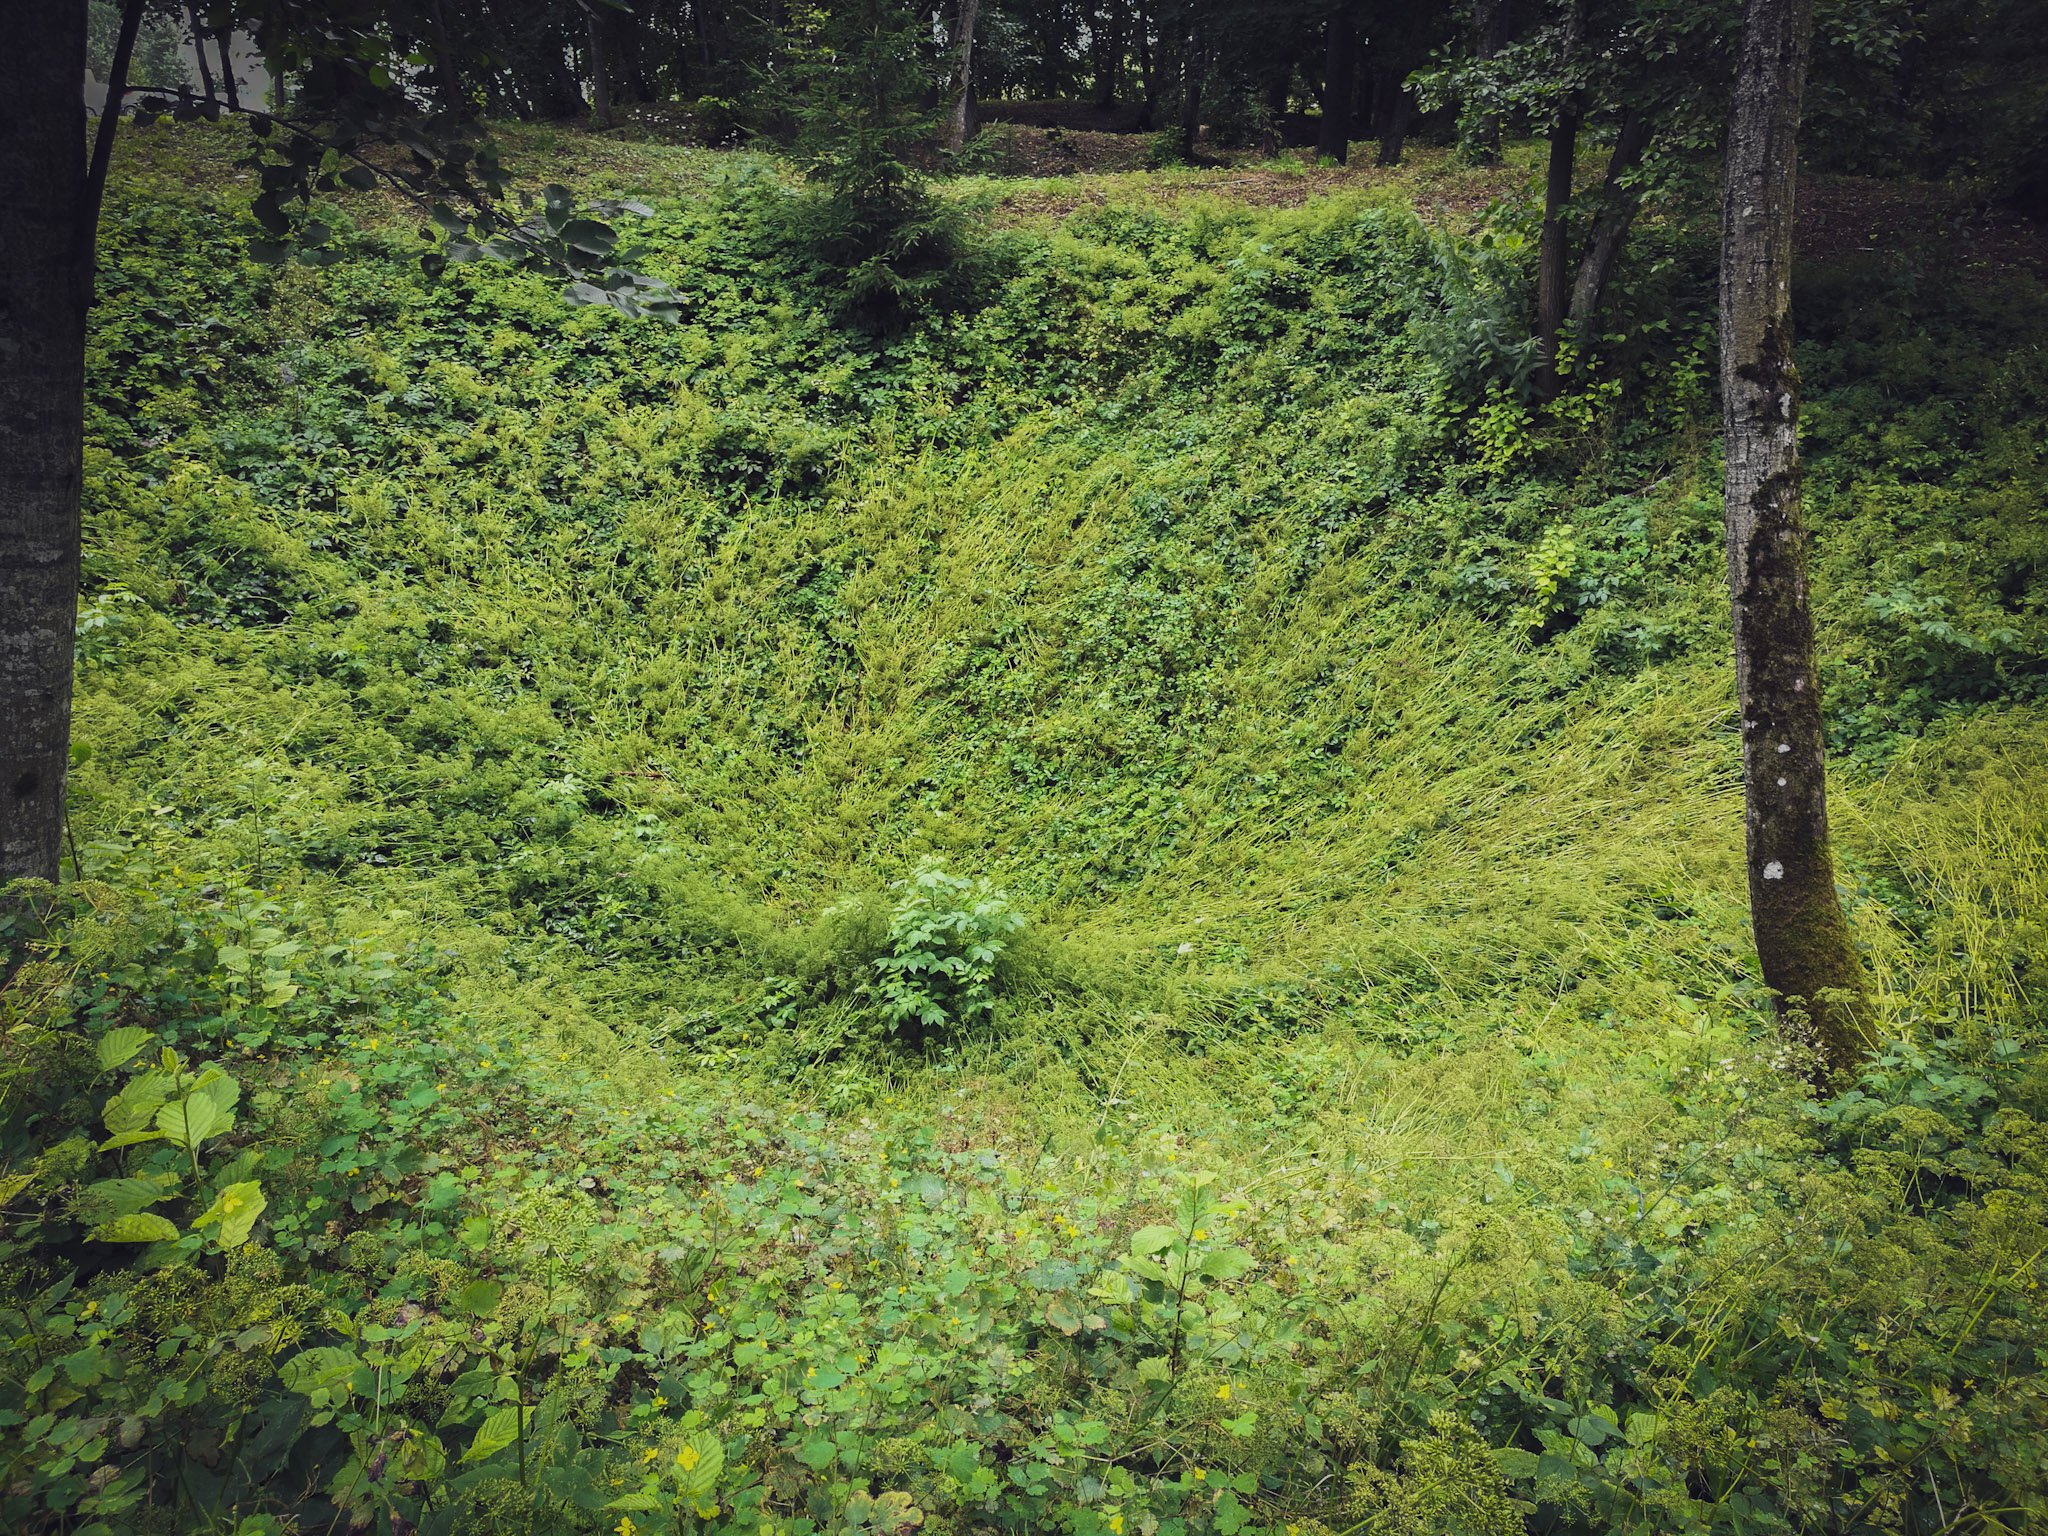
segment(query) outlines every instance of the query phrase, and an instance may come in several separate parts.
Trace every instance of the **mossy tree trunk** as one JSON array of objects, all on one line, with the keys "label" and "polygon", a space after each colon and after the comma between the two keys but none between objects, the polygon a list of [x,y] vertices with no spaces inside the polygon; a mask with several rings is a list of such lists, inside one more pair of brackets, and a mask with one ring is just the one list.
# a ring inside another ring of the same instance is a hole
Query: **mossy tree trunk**
[{"label": "mossy tree trunk", "polygon": [[1725,521],[1744,776],[1748,879],[1756,944],[1764,980],[1778,996],[1781,1017],[1799,1026],[1829,1072],[1851,1067],[1868,1042],[1861,1007],[1863,978],[1834,881],[1827,829],[1824,738],[1807,583],[1797,426],[1800,384],[1793,364],[1790,289],[1798,129],[1812,23],[1812,0],[1749,0],[1729,125],[1720,276],[1721,379],[1726,456]]}]

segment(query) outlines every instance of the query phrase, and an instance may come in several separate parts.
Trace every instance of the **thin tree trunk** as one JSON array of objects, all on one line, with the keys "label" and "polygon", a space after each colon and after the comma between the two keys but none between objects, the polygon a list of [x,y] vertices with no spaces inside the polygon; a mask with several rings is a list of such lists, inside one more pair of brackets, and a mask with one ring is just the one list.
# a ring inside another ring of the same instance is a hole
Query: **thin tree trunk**
[{"label": "thin tree trunk", "polygon": [[979,0],[959,0],[956,22],[955,54],[951,81],[945,135],[945,148],[957,154],[973,135],[978,126],[973,81],[973,45],[979,10]]},{"label": "thin tree trunk", "polygon": [[613,102],[608,43],[605,23],[600,7],[591,0],[584,0],[587,44],[591,82],[591,112],[594,126],[600,129],[610,129],[616,126]]},{"label": "thin tree trunk", "polygon": [[1850,1068],[1869,1041],[1862,1012],[1863,976],[1834,882],[1826,819],[1824,739],[1807,584],[1797,431],[1799,383],[1792,352],[1790,283],[1797,172],[1797,135],[1812,29],[1812,0],[1749,0],[1729,124],[1720,275],[1721,379],[1726,458],[1724,509],[1744,776],[1748,882],[1759,961],[1789,1030],[1806,1037],[1830,1072]]},{"label": "thin tree trunk", "polygon": [[[23,877],[57,879],[63,841],[79,562],[82,465],[84,318],[89,296],[94,211],[83,148],[86,124],[79,86],[85,70],[85,6],[38,0],[18,17],[0,61],[0,98],[10,103],[10,126],[0,139],[0,299],[0,883]],[[109,84],[100,137],[111,147],[141,2],[130,0]]]},{"label": "thin tree trunk", "polygon": [[1566,104],[1557,115],[1550,133],[1543,218],[1539,244],[1536,330],[1537,350],[1533,382],[1539,399],[1555,399],[1560,386],[1557,364],[1557,346],[1568,303],[1569,247],[1565,211],[1571,195],[1579,118],[1577,104]]},{"label": "thin tree trunk", "polygon": [[[1510,36],[1509,0],[1474,0],[1474,45],[1476,58],[1483,63],[1492,59],[1507,46]],[[1476,163],[1483,165],[1498,165],[1501,159],[1501,122],[1498,113],[1488,113],[1481,116],[1472,127],[1471,153]]]},{"label": "thin tree trunk", "polygon": [[187,0],[186,15],[191,34],[195,60],[200,74],[203,94],[208,104],[217,100],[214,78],[207,50],[208,33],[199,16],[195,0]]},{"label": "thin tree trunk", "polygon": [[1317,148],[1318,156],[1346,163],[1352,122],[1356,42],[1356,19],[1353,5],[1347,0],[1329,18],[1326,29],[1325,68]]},{"label": "thin tree trunk", "polygon": [[227,105],[231,111],[240,112],[239,90],[232,53],[232,29],[223,27],[215,36],[220,58],[222,87]]},{"label": "thin tree trunk", "polygon": [[1159,52],[1152,35],[1153,21],[1148,9],[1141,5],[1137,12],[1137,31],[1136,38],[1142,100],[1140,126],[1148,130],[1155,127],[1159,92]]},{"label": "thin tree trunk", "polygon": [[427,0],[426,13],[434,62],[437,89],[445,110],[454,116],[461,118],[470,116],[470,104],[465,94],[448,23],[444,0]]},{"label": "thin tree trunk", "polygon": [[1183,160],[1193,160],[1199,135],[1202,94],[1206,65],[1200,32],[1190,31],[1186,38],[1182,58],[1182,85],[1178,131],[1179,150]]},{"label": "thin tree trunk", "polygon": [[1650,136],[1649,121],[1638,111],[1630,108],[1625,114],[1603,183],[1600,207],[1579,266],[1570,301],[1569,321],[1575,333],[1583,331],[1594,319],[1640,202],[1635,192],[1623,183],[1640,164]]}]

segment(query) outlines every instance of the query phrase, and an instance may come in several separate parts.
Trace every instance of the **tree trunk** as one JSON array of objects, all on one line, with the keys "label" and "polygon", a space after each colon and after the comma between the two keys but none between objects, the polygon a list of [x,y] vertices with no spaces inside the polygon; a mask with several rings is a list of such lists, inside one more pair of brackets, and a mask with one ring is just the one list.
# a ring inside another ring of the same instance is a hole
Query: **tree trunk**
[{"label": "tree trunk", "polygon": [[1583,332],[1597,315],[1602,296],[1620,254],[1639,201],[1637,194],[1623,182],[1639,165],[1650,136],[1648,120],[1634,108],[1627,110],[1610,160],[1602,190],[1600,210],[1587,241],[1570,299],[1569,320],[1575,333]]},{"label": "tree trunk", "polygon": [[1138,9],[1136,38],[1141,92],[1140,126],[1149,131],[1156,125],[1159,88],[1159,50],[1153,38],[1153,20],[1149,10],[1142,6]]},{"label": "tree trunk", "polygon": [[[79,87],[85,68],[85,7],[60,0],[35,0],[18,16],[0,63],[0,97],[9,103],[9,125],[0,142],[0,282],[0,883],[23,877],[57,879],[63,838],[79,564],[83,423],[84,316],[88,299],[93,215],[84,160],[85,118]],[[125,24],[101,130],[110,138],[132,46],[133,26]],[[131,0],[129,17],[139,21],[141,5]]]},{"label": "tree trunk", "polygon": [[973,82],[973,47],[980,0],[959,0],[956,22],[956,42],[945,133],[945,148],[957,154],[973,136],[978,127]]},{"label": "tree trunk", "polygon": [[608,54],[614,103],[640,104],[653,100],[651,86],[643,62],[643,20],[640,8],[628,7],[607,10],[605,21],[608,31]]},{"label": "tree trunk", "polygon": [[592,122],[596,128],[607,130],[616,127],[613,99],[607,31],[601,7],[592,0],[585,0],[587,48],[591,81],[591,104]]},{"label": "tree trunk", "polygon": [[1201,35],[1191,30],[1186,38],[1182,58],[1182,85],[1178,131],[1179,150],[1182,158],[1190,161],[1194,159],[1199,132],[1202,95],[1206,66]]},{"label": "tree trunk", "polygon": [[1340,164],[1346,163],[1353,113],[1353,82],[1355,73],[1356,21],[1353,7],[1348,1],[1331,14],[1326,27],[1325,69],[1317,147],[1318,157],[1333,159]]},{"label": "tree trunk", "polygon": [[1579,117],[1577,104],[1568,104],[1559,111],[1550,133],[1543,220],[1540,234],[1536,330],[1537,350],[1533,381],[1538,398],[1546,401],[1556,398],[1560,385],[1557,364],[1557,342],[1566,314],[1569,274],[1569,249],[1565,210],[1571,196]]},{"label": "tree trunk", "polygon": [[1101,32],[1096,54],[1096,77],[1093,97],[1095,106],[1105,110],[1113,109],[1117,102],[1125,52],[1124,33],[1124,0],[1110,0],[1102,9],[1100,22]]},{"label": "tree trunk", "polygon": [[459,119],[470,116],[470,104],[465,94],[448,23],[444,0],[427,0],[426,14],[434,63],[437,90],[445,110]]},{"label": "tree trunk", "polygon": [[1412,114],[1413,102],[1400,71],[1389,71],[1385,80],[1387,110],[1378,139],[1376,163],[1384,167],[1398,166],[1403,156],[1406,135]]},{"label": "tree trunk", "polygon": [[208,33],[199,15],[194,0],[187,0],[186,15],[191,34],[195,60],[200,74],[203,94],[208,104],[217,100],[214,78],[207,50]]},{"label": "tree trunk", "polygon": [[[1510,17],[1508,0],[1474,0],[1474,46],[1476,58],[1482,62],[1490,61],[1507,46],[1510,39]],[[1471,153],[1476,163],[1483,165],[1498,165],[1501,159],[1501,122],[1498,113],[1486,113],[1472,125]]]},{"label": "tree trunk", "polygon": [[232,51],[233,29],[224,27],[215,34],[220,57],[222,89],[228,108],[236,112],[240,111],[239,91]]},{"label": "tree trunk", "polygon": [[1823,727],[1808,601],[1797,432],[1799,384],[1792,353],[1790,289],[1798,128],[1812,26],[1812,0],[1749,0],[1729,123],[1720,274],[1721,380],[1726,459],[1724,508],[1744,777],[1748,880],[1756,944],[1764,980],[1778,996],[1781,1021],[1813,1045],[1825,1070],[1846,1070],[1869,1042],[1861,1008],[1863,976],[1835,886],[1827,834]]}]

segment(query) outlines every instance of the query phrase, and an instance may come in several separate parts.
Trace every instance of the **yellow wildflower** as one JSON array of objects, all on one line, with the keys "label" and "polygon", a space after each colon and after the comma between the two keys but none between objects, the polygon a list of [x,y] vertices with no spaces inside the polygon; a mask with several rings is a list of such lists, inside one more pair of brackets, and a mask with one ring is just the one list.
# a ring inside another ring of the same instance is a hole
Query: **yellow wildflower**
[{"label": "yellow wildflower", "polygon": [[628,1515],[623,1515],[615,1528],[617,1536],[633,1536],[638,1528]]},{"label": "yellow wildflower", "polygon": [[1230,1400],[1232,1393],[1232,1386],[1228,1383],[1224,1383],[1218,1387],[1215,1395],[1217,1399],[1224,1401]]},{"label": "yellow wildflower", "polygon": [[685,1444],[678,1453],[676,1457],[676,1465],[686,1473],[693,1470],[700,1460],[700,1454],[693,1445]]}]

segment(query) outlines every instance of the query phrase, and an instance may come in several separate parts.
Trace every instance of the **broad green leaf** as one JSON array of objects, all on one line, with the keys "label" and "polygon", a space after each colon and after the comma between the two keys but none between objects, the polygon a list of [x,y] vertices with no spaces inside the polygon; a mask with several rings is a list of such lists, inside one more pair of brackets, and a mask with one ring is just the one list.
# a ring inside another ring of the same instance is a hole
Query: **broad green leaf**
[{"label": "broad green leaf", "polygon": [[503,1284],[492,1280],[478,1280],[466,1285],[453,1300],[453,1305],[456,1310],[478,1317],[487,1316],[495,1310],[503,1294]]},{"label": "broad green leaf", "polygon": [[604,1505],[606,1509],[630,1513],[657,1512],[663,1508],[662,1502],[645,1493],[633,1492],[621,1496]]},{"label": "broad green leaf", "polygon": [[194,1085],[194,1091],[205,1095],[222,1112],[231,1111],[240,1098],[239,1084],[220,1069],[214,1068],[203,1074]]},{"label": "broad green leaf", "polygon": [[110,1242],[143,1243],[174,1240],[180,1234],[175,1224],[156,1213],[142,1212],[119,1217],[92,1228],[88,1235],[95,1240]]},{"label": "broad green leaf", "polygon": [[479,1428],[471,1446],[461,1459],[465,1463],[483,1460],[516,1443],[520,1433],[522,1409],[517,1404],[493,1411]]},{"label": "broad green leaf", "polygon": [[302,1351],[282,1364],[278,1372],[288,1390],[305,1395],[345,1382],[360,1362],[354,1350],[332,1346],[319,1346]]},{"label": "broad green leaf", "polygon": [[1149,1225],[1138,1230],[1132,1237],[1130,1247],[1132,1254],[1147,1255],[1165,1250],[1178,1240],[1180,1235],[1173,1227],[1165,1225]]},{"label": "broad green leaf", "polygon": [[193,1222],[194,1229],[218,1222],[217,1240],[223,1249],[237,1247],[248,1239],[254,1223],[268,1204],[258,1182],[250,1181],[232,1184],[223,1189],[213,1204]]},{"label": "broad green leaf", "polygon": [[131,1080],[104,1107],[103,1120],[109,1132],[116,1136],[146,1128],[152,1124],[157,1111],[172,1091],[174,1080],[162,1071],[151,1069]]},{"label": "broad green leaf", "polygon": [[1070,1338],[1081,1330],[1082,1318],[1078,1309],[1067,1298],[1055,1295],[1047,1302],[1046,1317],[1049,1324]]},{"label": "broad green leaf", "polygon": [[177,1186],[176,1178],[157,1175],[101,1179],[88,1185],[80,1195],[77,1208],[80,1219],[93,1222],[106,1222],[139,1212],[169,1196]]},{"label": "broad green leaf", "polygon": [[34,1174],[18,1174],[0,1177],[0,1207],[6,1206],[33,1182]]},{"label": "broad green leaf", "polygon": [[828,1439],[818,1439],[806,1443],[798,1452],[799,1459],[814,1471],[823,1473],[837,1457],[837,1447]]},{"label": "broad green leaf", "polygon": [[153,1129],[122,1132],[99,1144],[99,1150],[103,1151],[112,1150],[162,1139],[161,1134]]},{"label": "broad green leaf", "polygon": [[1516,1447],[1504,1447],[1493,1450],[1493,1455],[1502,1475],[1511,1481],[1526,1481],[1536,1477],[1541,1459],[1537,1454]]},{"label": "broad green leaf", "polygon": [[710,1432],[701,1430],[693,1433],[679,1449],[672,1470],[682,1494],[692,1499],[705,1500],[715,1489],[724,1466],[725,1457],[722,1442]]},{"label": "broad green leaf", "polygon": [[156,1125],[163,1137],[189,1153],[210,1138],[232,1125],[232,1115],[222,1110],[204,1091],[195,1091],[184,1099],[164,1106],[157,1114]]},{"label": "broad green leaf", "polygon": [[1228,1281],[1244,1274],[1255,1266],[1255,1259],[1246,1249],[1233,1246],[1213,1251],[1202,1258],[1198,1272],[1212,1281]]},{"label": "broad green leaf", "polygon": [[100,1039],[95,1049],[100,1072],[110,1072],[134,1058],[153,1038],[150,1031],[130,1026],[113,1029]]}]

